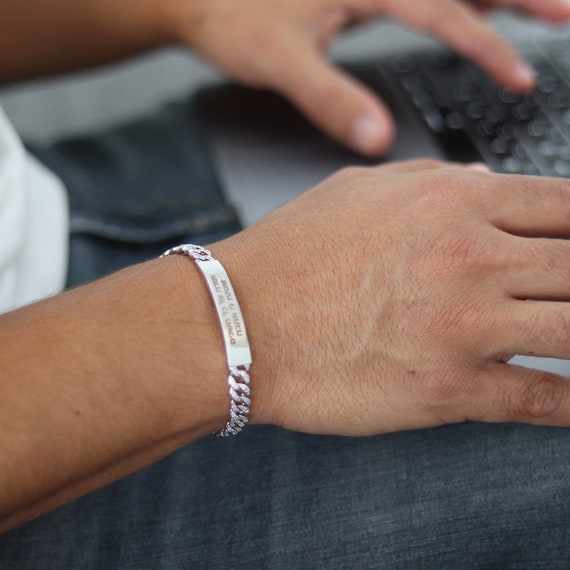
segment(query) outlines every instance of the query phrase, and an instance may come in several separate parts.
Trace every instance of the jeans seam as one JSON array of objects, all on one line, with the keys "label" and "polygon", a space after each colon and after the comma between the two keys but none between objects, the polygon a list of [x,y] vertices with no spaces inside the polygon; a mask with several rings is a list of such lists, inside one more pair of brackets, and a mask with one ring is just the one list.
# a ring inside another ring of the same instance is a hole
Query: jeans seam
[{"label": "jeans seam", "polygon": [[132,243],[147,243],[164,240],[170,237],[187,233],[194,234],[210,232],[228,224],[238,224],[239,220],[235,210],[231,207],[224,205],[210,209],[197,211],[184,218],[179,218],[165,222],[148,220],[144,222],[150,227],[142,228],[130,223],[126,220],[106,220],[94,215],[72,213],[70,221],[70,234],[85,234]]}]

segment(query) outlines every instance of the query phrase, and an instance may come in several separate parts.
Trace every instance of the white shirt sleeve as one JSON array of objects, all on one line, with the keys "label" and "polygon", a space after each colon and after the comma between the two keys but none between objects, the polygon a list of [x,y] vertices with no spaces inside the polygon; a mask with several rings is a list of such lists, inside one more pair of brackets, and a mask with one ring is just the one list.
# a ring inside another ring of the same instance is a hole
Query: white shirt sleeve
[{"label": "white shirt sleeve", "polygon": [[68,244],[68,209],[66,193],[62,181],[27,153],[4,113],[0,107],[0,313],[59,292],[64,287],[67,270]]}]

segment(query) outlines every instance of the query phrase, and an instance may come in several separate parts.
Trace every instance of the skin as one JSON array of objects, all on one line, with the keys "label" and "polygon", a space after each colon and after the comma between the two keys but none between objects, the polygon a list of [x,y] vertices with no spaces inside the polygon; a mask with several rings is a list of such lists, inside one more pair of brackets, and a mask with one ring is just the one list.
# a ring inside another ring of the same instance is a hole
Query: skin
[{"label": "skin", "polygon": [[[472,420],[570,426],[570,385],[564,377],[507,364],[514,353],[570,358],[570,241],[558,238],[570,236],[570,181],[501,175],[426,161],[418,161],[373,168],[352,168],[340,172],[236,236],[210,246],[230,275],[243,311],[253,355],[251,422],[322,434],[368,435]],[[228,415],[227,372],[219,326],[204,283],[191,260],[176,256],[136,266],[97,282],[0,317],[0,528],[5,530],[126,475],[223,426]]]},{"label": "skin", "polygon": [[[347,169],[240,235],[253,263],[261,231],[264,251],[271,252],[275,263],[255,274],[255,288],[241,294],[257,299],[246,321],[269,323],[259,336],[254,328],[252,340],[263,344],[263,354],[272,355],[269,369],[261,368],[260,376],[280,379],[271,385],[271,401],[259,407],[269,415],[258,420],[312,433],[367,435],[471,420],[506,421],[567,425],[570,406],[567,380],[506,364],[515,353],[569,358],[568,334],[570,325],[568,242],[555,238],[568,235],[568,182],[496,175],[476,169],[455,168],[429,162],[410,162],[369,169]],[[278,298],[286,310],[277,313],[270,302]]]},{"label": "skin", "polygon": [[[227,0],[202,0],[194,3],[180,2],[179,35],[182,41],[207,57],[236,80],[251,86],[270,88],[283,94],[320,128],[332,137],[364,154],[377,155],[387,150],[393,140],[394,126],[389,111],[376,95],[326,60],[323,53],[341,30],[349,25],[381,16],[389,16],[417,30],[430,33],[481,66],[500,84],[516,91],[527,91],[534,85],[534,74],[512,47],[485,24],[476,9],[468,3],[454,0],[419,2],[415,0],[357,0],[345,2],[322,0],[310,2],[296,0],[277,5],[255,0],[244,5]],[[497,0],[492,7],[507,6],[523,10],[550,21],[561,21],[570,17],[570,5],[559,0],[506,2]]]},{"label": "skin", "polygon": [[551,22],[562,22],[570,18],[570,4],[563,0],[489,0],[473,3],[457,0],[284,0],[269,2],[258,0],[105,0],[79,4],[71,0],[4,0],[0,6],[0,80],[5,82],[102,64],[164,45],[185,45],[215,64],[236,80],[247,85],[273,89],[285,96],[316,125],[335,139],[364,154],[377,155],[388,149],[394,137],[394,125],[388,110],[376,94],[343,73],[325,58],[327,48],[343,29],[354,24],[380,17],[391,17],[415,29],[432,34],[485,69],[499,84],[516,91],[530,90],[534,83],[534,75],[514,49],[485,23],[479,12],[500,7],[511,8]]}]

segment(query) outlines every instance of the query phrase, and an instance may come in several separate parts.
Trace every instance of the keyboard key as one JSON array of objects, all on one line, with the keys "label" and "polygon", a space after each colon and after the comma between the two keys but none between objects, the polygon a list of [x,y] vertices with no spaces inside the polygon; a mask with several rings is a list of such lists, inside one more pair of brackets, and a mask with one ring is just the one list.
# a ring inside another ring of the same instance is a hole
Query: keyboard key
[{"label": "keyboard key", "polygon": [[511,104],[516,103],[521,101],[521,96],[513,93],[505,89],[500,89],[498,93],[498,97],[500,101],[504,103]]},{"label": "keyboard key", "polygon": [[484,116],[485,112],[485,107],[480,101],[476,100],[468,104],[465,112],[467,116],[472,119],[480,119]]},{"label": "keyboard key", "polygon": [[560,143],[564,141],[564,138],[560,130],[559,130],[555,127],[550,127],[545,134],[546,138],[551,142],[556,143]]},{"label": "keyboard key", "polygon": [[540,73],[540,70],[537,70],[539,74],[537,81],[537,90],[542,93],[549,95],[559,90],[563,86],[563,82],[560,78],[553,75],[549,75],[545,73]]},{"label": "keyboard key", "polygon": [[418,76],[411,74],[407,74],[402,77],[400,81],[408,93],[412,94],[418,91],[423,91],[423,85],[421,80]]},{"label": "keyboard key", "polygon": [[515,120],[525,122],[530,120],[533,118],[535,111],[535,107],[528,102],[524,101],[515,105],[511,111],[512,115]]},{"label": "keyboard key", "polygon": [[558,155],[562,160],[569,161],[570,163],[570,146],[566,144],[563,145],[558,148]]},{"label": "keyboard key", "polygon": [[436,106],[431,97],[424,91],[418,91],[410,95],[411,96],[412,101],[417,108],[423,111],[431,110],[436,107]]},{"label": "keyboard key", "polygon": [[465,120],[464,116],[457,112],[452,112],[445,118],[445,125],[451,130],[460,130],[464,128],[465,124]]},{"label": "keyboard key", "polygon": [[549,102],[551,106],[555,109],[568,109],[570,106],[570,93],[568,92],[558,91],[551,94],[549,98]]},{"label": "keyboard key", "polygon": [[570,162],[563,160],[557,160],[554,166],[555,173],[563,177],[567,177],[570,176]]},{"label": "keyboard key", "polygon": [[498,137],[503,140],[509,141],[515,138],[515,130],[513,125],[509,123],[500,126],[497,130]]},{"label": "keyboard key", "polygon": [[543,121],[537,120],[533,120],[528,126],[527,131],[531,137],[542,138],[545,136],[550,127],[550,123]]},{"label": "keyboard key", "polygon": [[492,153],[499,155],[505,155],[510,154],[511,145],[510,141],[504,140],[500,138],[495,138],[490,144],[490,149]]},{"label": "keyboard key", "polygon": [[528,152],[526,148],[520,143],[516,143],[512,148],[512,155],[519,158],[528,158]]},{"label": "keyboard key", "polygon": [[549,157],[558,156],[558,151],[559,147],[556,144],[546,140],[542,140],[539,144],[537,149],[539,154],[544,157]]},{"label": "keyboard key", "polygon": [[524,172],[524,162],[514,157],[510,157],[503,160],[502,165],[504,171],[508,173],[520,173]]},{"label": "keyboard key", "polygon": [[483,137],[487,138],[496,136],[497,126],[485,119],[481,119],[483,120],[478,121],[476,128],[478,133]]},{"label": "keyboard key", "polygon": [[433,131],[437,133],[442,133],[445,129],[445,122],[440,112],[436,110],[431,110],[424,113],[423,117],[429,128]]},{"label": "keyboard key", "polygon": [[499,123],[504,121],[506,117],[506,110],[504,106],[498,104],[494,104],[486,109],[485,113],[485,117],[489,122],[494,123]]},{"label": "keyboard key", "polygon": [[470,102],[476,99],[478,90],[474,84],[463,83],[456,86],[453,90],[453,96],[456,101],[463,102]]},{"label": "keyboard key", "polygon": [[541,174],[540,170],[535,164],[531,162],[528,162],[524,165],[522,173],[526,175],[537,175]]}]

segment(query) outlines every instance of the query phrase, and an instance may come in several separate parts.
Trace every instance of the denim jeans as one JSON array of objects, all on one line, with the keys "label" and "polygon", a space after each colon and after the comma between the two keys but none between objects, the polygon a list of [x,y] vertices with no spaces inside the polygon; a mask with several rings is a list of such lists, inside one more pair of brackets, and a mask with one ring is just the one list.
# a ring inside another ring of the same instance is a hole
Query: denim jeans
[{"label": "denim jeans", "polygon": [[68,285],[73,286],[102,276],[129,265],[155,257],[173,244],[187,241],[201,243],[212,242],[232,234],[240,228],[235,212],[224,200],[207,149],[207,144],[194,99],[170,105],[150,117],[134,120],[93,136],[66,140],[48,148],[33,146],[29,148],[40,160],[59,175],[68,190],[70,209],[70,256]]},{"label": "denim jeans", "polygon": [[[570,568],[570,431],[562,429],[467,423],[459,425],[366,438],[311,436],[271,427],[247,427],[243,433],[230,439],[205,438],[138,473],[31,522],[0,537],[0,569],[99,569],[310,570],[394,569],[411,570],[504,568],[557,570]],[[186,241],[206,244],[239,230],[237,217],[221,196],[192,100],[167,108],[152,118],[136,121],[99,135],[64,142],[50,148],[32,150],[62,177],[70,192],[71,220],[69,285],[74,285],[160,253],[169,246]]]}]

